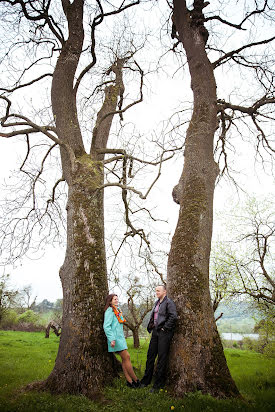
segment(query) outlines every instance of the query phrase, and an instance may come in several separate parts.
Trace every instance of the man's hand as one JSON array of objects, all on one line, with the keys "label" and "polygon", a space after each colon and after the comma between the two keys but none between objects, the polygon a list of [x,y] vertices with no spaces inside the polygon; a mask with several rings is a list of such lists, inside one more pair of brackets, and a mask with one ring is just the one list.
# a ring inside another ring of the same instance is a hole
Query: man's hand
[{"label": "man's hand", "polygon": [[111,341],[111,347],[114,347],[115,345],[115,340]]}]

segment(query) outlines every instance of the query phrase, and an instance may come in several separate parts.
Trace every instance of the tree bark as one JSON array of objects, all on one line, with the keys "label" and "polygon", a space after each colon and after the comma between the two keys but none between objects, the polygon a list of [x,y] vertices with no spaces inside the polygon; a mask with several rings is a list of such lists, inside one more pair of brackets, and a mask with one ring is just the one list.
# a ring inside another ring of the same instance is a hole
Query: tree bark
[{"label": "tree bark", "polygon": [[63,306],[62,333],[56,362],[53,370],[46,382],[46,387],[53,392],[59,392],[80,393],[91,398],[97,397],[103,386],[113,378],[114,374],[107,349],[106,340],[102,327],[104,303],[108,290],[105,257],[103,211],[103,193],[92,190],[102,179],[102,169],[91,160],[91,165],[84,165],[79,161],[77,172],[73,179],[74,184],[69,186],[67,234],[67,247],[65,260],[60,272],[63,291]]},{"label": "tree bark", "polygon": [[63,174],[68,186],[67,219],[67,246],[65,260],[60,270],[60,275],[63,291],[63,311],[61,339],[54,368],[47,380],[40,384],[40,388],[56,393],[82,394],[91,398],[98,398],[103,387],[110,382],[117,373],[117,365],[112,354],[108,354],[106,339],[103,330],[103,311],[105,299],[108,292],[104,234],[104,213],[103,190],[98,190],[104,182],[103,163],[104,155],[97,155],[97,149],[106,147],[113,116],[107,114],[116,110],[118,96],[121,91],[122,78],[121,73],[123,61],[118,61],[111,70],[120,72],[115,85],[106,86],[104,103],[98,115],[90,155],[85,152],[77,116],[76,101],[73,85],[75,74],[83,44],[83,0],[76,0],[72,3],[67,3],[66,12],[69,28],[69,37],[63,46],[54,72],[52,84],[52,106],[59,138],[63,143],[61,147],[61,157]]},{"label": "tree bark", "polygon": [[140,346],[139,331],[138,329],[134,329],[132,330],[133,334],[133,340],[134,348],[139,348]]},{"label": "tree bark", "polygon": [[217,106],[216,85],[212,66],[206,54],[205,47],[208,33],[203,25],[202,12],[203,1],[194,1],[194,9],[191,13],[186,6],[186,2],[182,0],[174,0],[173,21],[176,27],[179,38],[185,48],[191,77],[191,86],[194,98],[194,105],[192,117],[186,136],[183,171],[178,185],[173,191],[180,204],[179,216],[169,255],[167,276],[168,284],[168,292],[176,304],[179,316],[178,325],[172,342],[169,370],[169,381],[175,395],[183,396],[185,392],[200,390],[204,393],[219,397],[239,396],[238,390],[229,372],[216,326],[209,291],[209,259],[212,233],[214,185],[218,172],[218,167],[214,160],[213,151],[213,140],[216,127]]},{"label": "tree bark", "polygon": [[125,339],[127,339],[129,336],[129,329],[126,325],[124,328],[125,335]]}]

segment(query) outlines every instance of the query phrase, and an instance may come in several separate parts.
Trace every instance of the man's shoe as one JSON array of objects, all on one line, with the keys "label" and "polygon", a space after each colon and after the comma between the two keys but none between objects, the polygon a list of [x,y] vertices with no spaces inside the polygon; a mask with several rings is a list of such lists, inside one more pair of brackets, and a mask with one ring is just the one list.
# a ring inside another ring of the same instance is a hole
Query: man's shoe
[{"label": "man's shoe", "polygon": [[126,383],[127,387],[131,388],[132,389],[136,389],[136,386],[134,385],[134,381],[131,382],[133,383],[131,383],[127,381]]},{"label": "man's shoe", "polygon": [[141,383],[138,379],[135,383],[135,381],[132,382],[132,385],[136,388],[140,388],[141,387]]}]

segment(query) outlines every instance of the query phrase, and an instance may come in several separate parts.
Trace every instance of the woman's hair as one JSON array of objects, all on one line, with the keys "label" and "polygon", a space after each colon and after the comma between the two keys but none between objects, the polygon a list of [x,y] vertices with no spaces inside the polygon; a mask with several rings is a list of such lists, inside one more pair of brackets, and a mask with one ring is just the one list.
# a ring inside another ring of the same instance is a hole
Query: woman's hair
[{"label": "woman's hair", "polygon": [[104,313],[111,305],[111,303],[114,296],[118,296],[115,294],[109,294],[106,298],[104,310]]}]

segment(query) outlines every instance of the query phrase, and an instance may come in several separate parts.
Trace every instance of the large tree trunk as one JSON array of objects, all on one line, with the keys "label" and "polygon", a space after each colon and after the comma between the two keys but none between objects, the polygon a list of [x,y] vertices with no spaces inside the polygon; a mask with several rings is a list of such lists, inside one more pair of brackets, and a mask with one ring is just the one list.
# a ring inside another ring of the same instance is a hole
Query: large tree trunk
[{"label": "large tree trunk", "polygon": [[216,87],[212,66],[205,52],[205,45],[208,34],[202,23],[202,7],[203,1],[194,1],[194,11],[191,13],[187,10],[185,0],[174,0],[174,9],[173,20],[186,52],[191,76],[191,85],[194,97],[194,106],[192,118],[186,136],[183,171],[179,183],[174,190],[174,196],[180,204],[180,209],[178,223],[173,238],[169,255],[167,276],[168,282],[168,292],[176,304],[179,316],[178,324],[172,344],[170,360],[170,383],[173,388],[173,393],[182,397],[186,392],[200,390],[218,397],[238,396],[238,391],[228,369],[215,322],[209,291],[209,259],[212,233],[214,185],[219,170],[213,158],[213,141],[216,125],[217,108]]},{"label": "large tree trunk", "polygon": [[73,394],[80,393],[91,398],[97,397],[104,386],[112,380],[116,373],[116,364],[113,355],[108,354],[106,340],[103,330],[103,312],[105,299],[108,291],[104,235],[104,215],[103,190],[98,190],[104,182],[103,164],[104,154],[97,154],[97,149],[105,149],[113,117],[107,114],[116,110],[117,98],[121,91],[122,83],[121,73],[123,62],[117,62],[111,70],[119,74],[116,84],[106,87],[104,103],[98,115],[93,137],[91,153],[86,155],[77,116],[75,92],[73,86],[75,74],[83,44],[83,0],[76,0],[71,4],[67,3],[65,11],[69,26],[69,38],[63,46],[54,73],[52,87],[52,105],[59,139],[63,142],[61,146],[61,157],[63,174],[68,185],[67,220],[67,246],[65,260],[60,272],[63,291],[63,312],[61,340],[54,368],[47,380],[40,387],[58,393],[67,392]]},{"label": "large tree trunk", "polygon": [[79,161],[78,171],[73,185],[69,187],[67,235],[67,248],[65,261],[60,271],[63,290],[63,312],[61,340],[54,369],[47,381],[47,388],[55,392],[81,393],[89,397],[94,397],[99,394],[103,386],[112,380],[114,374],[113,365],[107,350],[106,339],[102,328],[104,303],[108,290],[105,257],[103,211],[103,191],[93,191],[103,177],[101,167],[89,159],[90,164],[85,165]]}]

